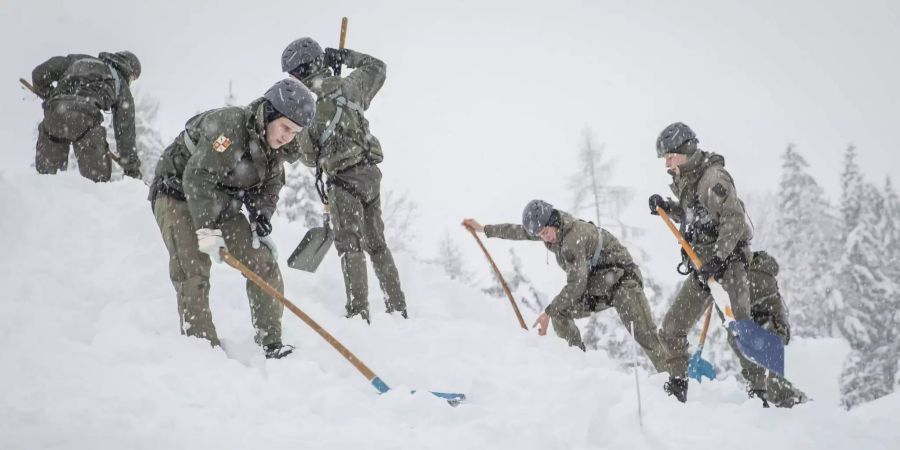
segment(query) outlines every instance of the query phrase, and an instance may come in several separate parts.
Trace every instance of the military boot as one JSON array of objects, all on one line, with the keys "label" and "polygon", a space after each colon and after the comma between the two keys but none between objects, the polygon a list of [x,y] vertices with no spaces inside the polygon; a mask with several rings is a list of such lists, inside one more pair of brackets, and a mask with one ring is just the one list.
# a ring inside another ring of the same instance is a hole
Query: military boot
[{"label": "military boot", "polygon": [[369,324],[368,295],[366,261],[364,253],[360,252],[347,252],[342,257],[341,262],[344,279],[347,298],[347,303],[345,307],[347,313],[345,317],[349,318],[359,315]]},{"label": "military boot", "polygon": [[280,359],[285,357],[289,355],[294,351],[294,347],[290,345],[286,345],[279,343],[275,343],[264,346],[265,356],[266,359]]},{"label": "military boot", "polygon": [[670,396],[675,396],[679,402],[685,403],[688,389],[688,381],[686,378],[670,376],[669,381],[664,384],[664,391]]},{"label": "military boot", "polygon": [[370,253],[374,270],[382,291],[386,295],[385,304],[387,313],[400,312],[402,317],[407,318],[407,311],[406,307],[405,296],[401,289],[398,271],[391,253],[386,247],[382,251]]},{"label": "military boot", "polygon": [[769,403],[767,399],[767,391],[763,389],[748,389],[748,395],[750,399],[754,397],[759,398],[762,402],[764,408],[768,408],[770,407]]}]

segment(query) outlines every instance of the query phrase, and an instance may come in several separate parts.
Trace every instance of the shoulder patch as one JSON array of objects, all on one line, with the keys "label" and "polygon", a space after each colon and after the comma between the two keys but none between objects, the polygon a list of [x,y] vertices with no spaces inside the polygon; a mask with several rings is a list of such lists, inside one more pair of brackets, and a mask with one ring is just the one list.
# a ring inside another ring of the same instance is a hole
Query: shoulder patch
[{"label": "shoulder patch", "polygon": [[227,150],[231,145],[232,141],[223,134],[218,137],[213,143],[213,149],[217,152],[223,152]]},{"label": "shoulder patch", "polygon": [[721,197],[726,197],[728,193],[728,190],[721,183],[717,183],[712,189],[713,192],[717,195]]}]

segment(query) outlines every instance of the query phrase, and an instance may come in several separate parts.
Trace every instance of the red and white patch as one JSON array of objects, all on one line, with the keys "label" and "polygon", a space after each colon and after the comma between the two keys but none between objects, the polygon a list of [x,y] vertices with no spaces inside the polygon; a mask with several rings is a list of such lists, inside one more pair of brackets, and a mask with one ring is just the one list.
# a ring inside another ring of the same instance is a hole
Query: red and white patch
[{"label": "red and white patch", "polygon": [[229,148],[232,143],[232,141],[224,135],[220,135],[213,143],[213,148],[216,152],[220,152],[220,153],[225,151]]}]

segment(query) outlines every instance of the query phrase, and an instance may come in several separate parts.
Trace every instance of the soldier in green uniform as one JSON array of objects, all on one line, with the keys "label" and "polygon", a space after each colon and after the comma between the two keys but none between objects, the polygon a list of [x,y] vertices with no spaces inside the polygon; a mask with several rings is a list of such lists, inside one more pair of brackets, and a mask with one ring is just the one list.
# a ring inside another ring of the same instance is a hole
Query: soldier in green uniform
[{"label": "soldier in green uniform", "polygon": [[[335,233],[335,245],[340,256],[346,291],[346,317],[360,316],[369,323],[368,283],[365,252],[369,255],[384,295],[387,313],[398,312],[406,319],[407,307],[398,272],[392,254],[385,241],[380,195],[382,174],[377,165],[384,159],[379,140],[371,134],[365,112],[385,81],[386,67],[382,61],[371,56],[348,49],[324,49],[312,38],[301,38],[288,45],[282,56],[282,69],[309,87],[317,96],[317,113],[313,122],[295,146],[301,151],[301,162],[317,169],[317,179],[327,174],[327,192],[322,192],[324,201],[328,201]],[[332,69],[344,66],[354,71],[344,77],[336,75]]]},{"label": "soldier in green uniform", "polygon": [[[652,215],[659,206],[680,225],[681,231],[703,263],[701,268],[694,267],[684,254],[681,266],[688,277],[683,283],[673,303],[663,319],[660,337],[669,355],[670,378],[664,389],[683,403],[687,397],[688,340],[687,334],[713,300],[706,282],[711,276],[720,283],[729,296],[735,320],[751,319],[751,299],[748,278],[748,266],[753,256],[750,246],[752,228],[743,203],[738,197],[732,177],[725,169],[723,156],[698,149],[698,140],[692,130],[684,123],[674,123],[663,129],[657,141],[657,156],[665,159],[665,167],[673,178],[671,188],[677,199],[664,199],[659,195],[650,196],[649,202]],[[766,370],[744,358],[733,339],[729,336],[729,343],[738,356],[742,367],[741,373],[747,382],[749,395],[760,398],[766,407],[769,401],[776,401],[777,406],[791,406],[792,391],[783,392],[779,383],[767,383]]]},{"label": "soldier in green uniform", "polygon": [[482,225],[473,219],[465,219],[463,225],[470,229],[484,233],[487,237],[514,240],[542,241],[548,250],[555,255],[557,263],[567,274],[567,283],[535,322],[540,335],[545,335],[550,321],[556,334],[567,341],[569,345],[585,349],[580,332],[574,321],[613,307],[630,333],[633,328],[636,339],[658,371],[665,372],[667,355],[658,337],[651,310],[644,292],[642,275],[627,249],[608,231],[556,209],[548,203],[540,200],[533,200],[524,208],[522,224]]},{"label": "soldier in green uniform", "polygon": [[[261,97],[245,107],[236,106],[210,110],[193,117],[160,158],[150,192],[152,207],[170,257],[170,277],[176,291],[183,334],[208,339],[214,347],[220,344],[208,305],[210,260],[221,262],[219,250],[225,248],[279,291],[283,291],[283,282],[277,262],[276,248],[269,235],[272,230],[271,220],[284,179],[283,161],[295,162],[299,154],[286,152],[293,148],[287,145],[315,116],[315,100],[309,90],[296,80],[286,79],[278,82]],[[247,279],[246,286],[257,343],[263,347],[267,358],[280,358],[290,353],[294,347],[282,344],[281,335],[282,304]]]},{"label": "soldier in green uniform", "polygon": [[36,67],[32,73],[34,91],[43,101],[44,118],[38,129],[39,133],[36,148],[35,169],[42,174],[54,174],[67,168],[70,145],[73,146],[81,175],[95,182],[109,181],[111,174],[110,150],[106,139],[107,132],[103,125],[103,111],[112,111],[119,163],[127,176],[141,179],[140,162],[135,149],[135,122],[134,103],[129,84],[141,75],[141,64],[132,52],[123,51],[114,53],[101,52],[98,57],[77,54],[53,57]]}]

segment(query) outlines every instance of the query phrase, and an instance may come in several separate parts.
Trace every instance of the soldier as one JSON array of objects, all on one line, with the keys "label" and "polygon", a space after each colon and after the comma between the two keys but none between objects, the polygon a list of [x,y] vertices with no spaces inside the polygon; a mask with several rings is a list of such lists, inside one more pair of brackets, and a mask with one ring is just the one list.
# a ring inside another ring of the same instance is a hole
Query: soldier
[{"label": "soldier", "polygon": [[[347,297],[346,317],[360,316],[369,323],[368,287],[365,251],[370,257],[384,295],[387,313],[400,312],[402,317],[407,318],[407,306],[392,254],[385,242],[380,193],[382,174],[377,165],[384,159],[379,140],[371,134],[364,114],[385,81],[386,67],[383,62],[371,56],[348,49],[324,49],[312,38],[301,38],[288,45],[282,54],[282,69],[309,87],[317,96],[317,114],[300,144],[301,160],[305,165],[317,168],[317,184],[323,172],[327,177],[327,192],[319,193],[329,205],[335,233],[335,245],[340,256]],[[335,75],[331,70],[344,66],[355,70],[345,77]]]},{"label": "soldier", "polygon": [[535,323],[541,336],[546,334],[548,322],[552,320],[554,331],[570,345],[586,349],[574,320],[613,307],[630,333],[633,327],[636,341],[640,344],[658,371],[665,372],[666,353],[657,335],[656,328],[648,302],[644,293],[642,275],[627,249],[608,231],[556,209],[548,203],[540,200],[533,200],[527,204],[523,212],[522,224],[482,225],[473,219],[465,219],[462,224],[472,230],[485,233],[488,238],[495,237],[512,240],[542,241],[548,250],[554,253],[558,265],[567,273],[567,284],[538,318]]},{"label": "soldier", "polygon": [[68,166],[69,145],[73,146],[81,175],[95,182],[109,181],[111,174],[110,152],[103,123],[103,111],[112,111],[118,156],[117,161],[127,176],[141,179],[140,162],[135,150],[135,120],[134,103],[129,84],[140,76],[141,66],[137,57],[129,51],[112,53],[101,52],[98,57],[83,55],[56,56],[36,67],[32,74],[34,91],[43,101],[44,119],[40,124],[36,150],[35,167],[39,174],[54,174]]},{"label": "soldier", "polygon": [[[724,157],[698,149],[698,140],[692,130],[684,123],[673,123],[663,130],[657,139],[657,156],[665,159],[665,167],[674,180],[670,187],[677,198],[664,200],[658,193],[650,197],[649,202],[652,215],[659,206],[679,224],[682,232],[703,263],[700,269],[694,268],[683,252],[682,273],[690,276],[684,281],[673,303],[663,319],[660,337],[669,355],[670,378],[664,387],[667,393],[684,403],[687,397],[688,340],[687,334],[713,300],[707,282],[711,276],[720,283],[729,296],[735,320],[751,319],[751,302],[748,278],[748,265],[753,256],[750,246],[752,229],[742,201],[738,197],[732,177],[724,168]],[[744,358],[729,335],[729,343],[739,357],[743,376],[748,384],[748,395],[760,398],[766,407],[771,400],[779,406],[792,406],[792,392],[783,392],[780,385],[768,386],[777,392],[767,392],[767,377],[764,369]]]},{"label": "soldier", "polygon": [[[225,248],[279,291],[283,291],[283,282],[277,262],[277,250],[269,235],[272,230],[271,218],[275,210],[279,192],[284,183],[283,161],[295,162],[299,154],[285,153],[297,133],[310,124],[315,112],[315,98],[302,84],[291,78],[276,82],[263,96],[246,107],[228,107],[207,111],[189,119],[184,129],[161,156],[150,191],[151,204],[170,257],[170,277],[176,291],[183,334],[208,339],[214,347],[220,343],[213,323],[208,301],[210,258],[221,263],[219,249]],[[282,304],[247,279],[247,288],[256,342],[264,348],[266,358],[280,358],[290,353],[294,347],[282,344],[281,335]],[[249,219],[240,211],[246,207]]]}]

